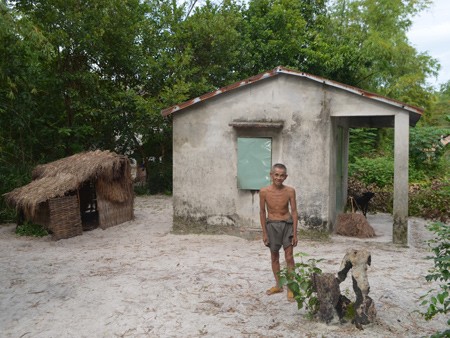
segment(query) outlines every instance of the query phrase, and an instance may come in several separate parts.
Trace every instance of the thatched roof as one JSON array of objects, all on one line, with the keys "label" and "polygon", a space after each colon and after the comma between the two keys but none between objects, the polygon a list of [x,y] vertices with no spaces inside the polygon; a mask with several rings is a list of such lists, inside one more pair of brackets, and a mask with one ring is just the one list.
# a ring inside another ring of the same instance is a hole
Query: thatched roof
[{"label": "thatched roof", "polygon": [[[131,182],[130,165],[128,158],[108,151],[98,151],[84,152],[43,165],[36,166],[32,174],[32,182],[25,186],[16,189],[4,195],[6,202],[9,206],[24,210],[28,215],[33,214],[39,204],[53,198],[61,197],[76,191],[82,184],[88,181],[96,181],[99,179],[104,182],[116,182],[113,185],[117,187],[117,183],[122,181],[120,185],[127,186]],[[119,196],[118,199],[123,201],[123,196]]]}]

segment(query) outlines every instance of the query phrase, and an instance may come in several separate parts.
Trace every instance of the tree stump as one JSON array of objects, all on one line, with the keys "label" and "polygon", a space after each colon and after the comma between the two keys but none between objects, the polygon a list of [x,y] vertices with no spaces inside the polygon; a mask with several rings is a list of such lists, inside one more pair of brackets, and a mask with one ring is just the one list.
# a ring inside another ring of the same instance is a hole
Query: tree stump
[{"label": "tree stump", "polygon": [[338,281],[335,275],[331,273],[318,274],[314,273],[312,276],[312,281],[313,287],[317,294],[317,297],[319,301],[319,307],[318,316],[320,320],[329,323],[335,318],[337,317],[337,309],[336,309],[339,299],[341,295]]},{"label": "tree stump", "polygon": [[314,290],[316,291],[319,304],[318,318],[327,324],[338,319],[341,321],[347,312],[347,308],[351,301],[340,293],[339,281],[333,273],[317,274],[312,274],[312,282]]},{"label": "tree stump", "polygon": [[370,291],[370,288],[367,275],[367,266],[371,264],[371,257],[370,252],[364,250],[360,251],[351,249],[348,249],[341,264],[340,270],[338,273],[338,277],[339,283],[343,282],[346,278],[348,271],[352,268],[352,273],[353,289],[356,295],[355,307],[355,326],[362,330],[362,325],[372,323],[375,321],[376,316],[376,312],[373,300],[368,295]]},{"label": "tree stump", "polygon": [[348,271],[352,268],[352,274],[353,288],[356,295],[356,300],[354,304],[355,316],[355,324],[357,328],[363,329],[362,325],[375,322],[376,312],[373,300],[368,296],[370,289],[367,276],[367,265],[371,264],[371,254],[365,250],[361,251],[348,249],[344,258],[337,276],[331,273],[317,274],[312,274],[311,278],[313,287],[317,294],[319,305],[318,318],[327,324],[337,319],[342,320],[347,313],[347,309],[351,302],[347,297],[341,295],[339,286],[346,278]]}]

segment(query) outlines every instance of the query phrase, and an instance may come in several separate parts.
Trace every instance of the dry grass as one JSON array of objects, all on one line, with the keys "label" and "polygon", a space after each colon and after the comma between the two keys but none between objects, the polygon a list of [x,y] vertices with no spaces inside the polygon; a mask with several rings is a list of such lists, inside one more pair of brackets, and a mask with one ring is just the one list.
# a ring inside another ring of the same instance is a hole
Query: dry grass
[{"label": "dry grass", "polygon": [[89,181],[96,183],[101,191],[102,196],[110,201],[119,203],[133,197],[131,170],[129,161],[125,156],[116,154],[112,152],[96,150],[98,151],[84,152],[43,165],[40,165],[35,168],[32,175],[33,180],[29,184],[4,195],[6,203],[17,210],[22,209],[27,217],[33,217],[39,208],[39,204],[46,202],[50,199],[75,194],[83,183]]}]

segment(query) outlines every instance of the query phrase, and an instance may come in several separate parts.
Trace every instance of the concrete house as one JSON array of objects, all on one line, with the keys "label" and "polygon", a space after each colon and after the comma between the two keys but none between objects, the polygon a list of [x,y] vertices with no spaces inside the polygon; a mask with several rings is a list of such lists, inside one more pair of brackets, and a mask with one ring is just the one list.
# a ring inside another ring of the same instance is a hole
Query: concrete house
[{"label": "concrete house", "polygon": [[347,197],[348,137],[350,128],[367,127],[395,127],[394,217],[394,243],[407,243],[409,127],[417,123],[424,110],[352,87],[322,78],[279,66],[274,69],[241,81],[162,111],[163,116],[173,115],[173,194],[174,217],[184,221],[214,225],[259,228],[259,189],[270,184],[269,173],[272,165],[279,162],[284,163],[288,169],[288,177],[285,184],[296,188],[300,230],[330,233],[335,229],[337,216],[343,209]]}]

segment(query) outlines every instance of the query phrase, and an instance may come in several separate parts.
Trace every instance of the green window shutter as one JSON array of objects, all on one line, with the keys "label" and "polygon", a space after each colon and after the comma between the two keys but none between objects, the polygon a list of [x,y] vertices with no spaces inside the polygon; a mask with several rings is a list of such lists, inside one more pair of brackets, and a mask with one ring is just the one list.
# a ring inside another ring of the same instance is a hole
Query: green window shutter
[{"label": "green window shutter", "polygon": [[238,180],[238,189],[258,190],[271,184],[270,178],[270,174],[272,163],[271,142],[271,138],[238,138],[238,172],[237,176]]}]

